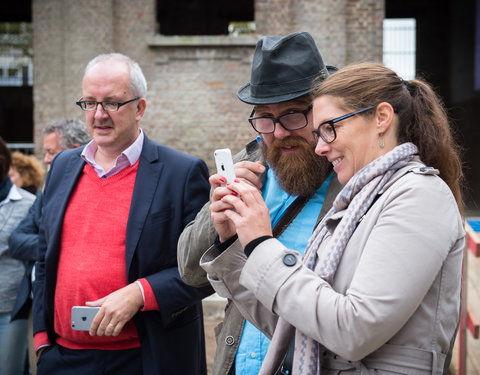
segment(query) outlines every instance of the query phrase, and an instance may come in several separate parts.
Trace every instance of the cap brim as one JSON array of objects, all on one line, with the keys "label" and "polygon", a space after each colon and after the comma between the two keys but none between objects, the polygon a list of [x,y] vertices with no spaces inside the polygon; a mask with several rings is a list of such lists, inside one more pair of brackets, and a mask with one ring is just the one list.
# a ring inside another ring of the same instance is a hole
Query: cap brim
[{"label": "cap brim", "polygon": [[237,97],[243,102],[254,105],[267,104],[274,104],[289,101],[309,94],[311,90],[309,89],[304,90],[292,93],[267,97],[262,97],[260,98],[251,96],[250,83],[248,83],[243,86],[237,91]]},{"label": "cap brim", "polygon": [[[252,86],[248,83],[238,89],[237,93],[237,97],[243,102],[254,105],[265,104],[273,104],[280,103],[288,101],[293,100],[306,95],[311,92],[311,88],[306,89],[290,93],[280,95],[265,97],[252,97],[250,87]],[[326,72],[327,76],[333,73],[339,69],[334,66],[328,65],[318,73]]]}]

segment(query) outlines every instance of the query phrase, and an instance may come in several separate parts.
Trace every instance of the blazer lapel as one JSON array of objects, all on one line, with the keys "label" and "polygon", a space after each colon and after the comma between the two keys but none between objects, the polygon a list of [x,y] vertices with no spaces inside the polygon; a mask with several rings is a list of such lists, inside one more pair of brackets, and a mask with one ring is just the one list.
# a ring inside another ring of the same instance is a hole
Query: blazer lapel
[{"label": "blazer lapel", "polygon": [[[57,208],[52,212],[58,212],[54,220],[55,220],[53,227],[55,231],[52,238],[54,239],[56,245],[52,248],[58,248],[63,225],[62,224],[68,202],[77,183],[79,177],[86,162],[81,158],[79,153],[73,154],[65,165],[65,171],[62,176],[62,180],[60,183],[66,188],[59,190],[55,197],[55,201],[54,206]],[[58,180],[51,183],[59,184]]]},{"label": "blazer lapel", "polygon": [[126,240],[126,257],[127,277],[128,277],[132,259],[148,214],[157,189],[158,182],[160,178],[163,167],[163,163],[159,160],[158,151],[153,142],[145,136],[142,152],[140,156],[139,165],[135,182],[127,227]]}]

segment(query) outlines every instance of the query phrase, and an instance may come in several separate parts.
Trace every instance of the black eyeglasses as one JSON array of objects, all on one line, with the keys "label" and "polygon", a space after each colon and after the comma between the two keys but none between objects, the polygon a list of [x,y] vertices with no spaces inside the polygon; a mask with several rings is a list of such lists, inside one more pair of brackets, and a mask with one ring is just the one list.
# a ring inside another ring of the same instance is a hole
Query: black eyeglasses
[{"label": "black eyeglasses", "polygon": [[313,108],[310,105],[308,108],[302,111],[293,111],[277,118],[273,117],[250,117],[254,114],[255,110],[253,110],[248,120],[252,126],[258,133],[263,134],[269,134],[274,132],[275,130],[276,123],[279,123],[285,130],[291,131],[301,129],[307,126],[308,122],[307,114]]},{"label": "black eyeglasses", "polygon": [[82,110],[87,111],[95,111],[99,103],[102,106],[103,110],[109,112],[114,112],[118,111],[120,107],[129,103],[137,100],[141,97],[137,97],[130,100],[124,102],[120,102],[106,101],[100,102],[88,100],[81,100],[76,102],[76,103]]},{"label": "black eyeglasses", "polygon": [[375,106],[370,106],[365,108],[364,108],[344,115],[324,122],[320,124],[316,130],[312,131],[312,132],[317,142],[320,137],[325,143],[332,143],[336,139],[336,135],[335,124],[339,122],[359,114],[375,108]]}]

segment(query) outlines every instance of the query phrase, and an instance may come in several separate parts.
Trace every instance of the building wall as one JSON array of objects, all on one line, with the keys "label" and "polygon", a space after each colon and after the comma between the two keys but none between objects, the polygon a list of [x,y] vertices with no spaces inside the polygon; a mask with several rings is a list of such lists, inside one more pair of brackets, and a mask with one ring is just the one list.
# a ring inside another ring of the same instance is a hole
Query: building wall
[{"label": "building wall", "polygon": [[236,152],[255,135],[246,121],[250,108],[235,97],[236,90],[249,80],[251,58],[256,42],[261,35],[285,34],[300,30],[309,31],[314,37],[326,63],[341,66],[356,60],[380,60],[382,51],[382,22],[384,14],[384,0],[255,0],[256,34],[248,36],[168,37],[156,34],[156,0],[32,0],[34,43],[34,116],[37,151],[41,150],[41,129],[50,121],[66,116],[83,118],[83,114],[74,103],[81,95],[81,80],[85,64],[97,54],[116,51],[129,55],[141,65],[149,84],[147,112],[141,124],[150,138],[205,159],[212,169],[212,151],[219,147],[229,147]]},{"label": "building wall", "polygon": [[257,32],[262,35],[275,34],[283,34],[300,30],[309,31],[314,37],[326,63],[335,65],[340,67],[352,62],[369,60],[382,61],[382,25],[385,12],[384,0],[256,0],[255,5],[256,14],[255,16]]}]

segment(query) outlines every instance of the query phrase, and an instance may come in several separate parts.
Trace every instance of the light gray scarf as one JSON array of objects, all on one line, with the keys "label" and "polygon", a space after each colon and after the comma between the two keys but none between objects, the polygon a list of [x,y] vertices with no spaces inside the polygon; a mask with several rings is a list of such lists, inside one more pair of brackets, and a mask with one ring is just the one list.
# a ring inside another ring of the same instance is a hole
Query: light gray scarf
[{"label": "light gray scarf", "polygon": [[[406,165],[419,151],[413,143],[404,143],[371,162],[355,174],[343,188],[334,201],[333,206],[315,230],[308,243],[303,259],[304,264],[310,269],[314,270],[321,278],[331,284],[345,248],[359,221],[369,209],[377,195],[396,171]],[[296,330],[293,370],[293,375],[319,375],[321,366],[320,361],[320,344],[301,332]],[[317,250],[320,244],[329,231],[327,223],[332,215],[342,210],[346,211],[341,221],[335,229],[329,242],[319,259],[317,259]],[[271,341],[279,344],[288,341],[289,323],[280,318]]]}]

